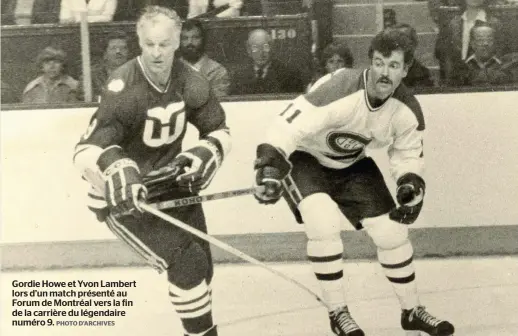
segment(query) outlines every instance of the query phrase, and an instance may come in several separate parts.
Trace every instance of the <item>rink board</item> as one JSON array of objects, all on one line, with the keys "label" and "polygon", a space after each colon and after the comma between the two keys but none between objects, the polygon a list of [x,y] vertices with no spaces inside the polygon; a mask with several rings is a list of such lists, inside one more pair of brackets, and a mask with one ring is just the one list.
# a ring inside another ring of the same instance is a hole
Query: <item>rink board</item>
[{"label": "rink board", "polygon": [[[423,106],[426,122],[425,146],[427,194],[421,217],[412,227],[413,240],[422,248],[417,253],[422,256],[517,254],[518,216],[517,154],[518,150],[518,115],[515,110],[518,92],[488,92],[478,93],[423,95],[417,97]],[[71,164],[73,146],[87,125],[93,108],[67,110],[7,111],[1,112],[2,192],[2,264],[4,268],[115,265],[130,265],[138,262],[85,207],[87,187]],[[286,205],[282,202],[268,207],[257,204],[251,195],[234,199],[209,202],[205,207],[210,233],[264,260],[300,260],[305,255],[303,227],[295,223]],[[286,106],[287,101],[260,101],[256,102],[223,102],[233,137],[233,148],[207,193],[249,187],[253,181],[253,162],[255,150],[273,116]],[[374,253],[364,232],[354,232],[349,226],[344,234],[352,258],[370,258]],[[394,191],[394,183],[389,175],[385,151],[369,152],[376,159],[390,187]],[[233,261],[227,255],[216,251],[216,261]],[[191,143],[197,133],[189,129],[186,145]],[[103,251],[96,257],[96,250]]]}]

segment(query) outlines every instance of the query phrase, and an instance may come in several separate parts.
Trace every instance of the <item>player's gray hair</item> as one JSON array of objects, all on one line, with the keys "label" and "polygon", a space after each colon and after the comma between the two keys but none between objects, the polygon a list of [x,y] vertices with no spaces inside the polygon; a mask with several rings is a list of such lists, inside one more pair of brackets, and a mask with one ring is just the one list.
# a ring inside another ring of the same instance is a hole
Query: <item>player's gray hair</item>
[{"label": "player's gray hair", "polygon": [[167,17],[173,21],[175,28],[181,31],[182,24],[182,20],[174,10],[165,7],[153,5],[145,7],[140,16],[137,22],[136,27],[137,35],[140,35],[139,32],[141,30],[144,23],[145,22],[157,23],[160,19],[158,18],[162,15]]}]

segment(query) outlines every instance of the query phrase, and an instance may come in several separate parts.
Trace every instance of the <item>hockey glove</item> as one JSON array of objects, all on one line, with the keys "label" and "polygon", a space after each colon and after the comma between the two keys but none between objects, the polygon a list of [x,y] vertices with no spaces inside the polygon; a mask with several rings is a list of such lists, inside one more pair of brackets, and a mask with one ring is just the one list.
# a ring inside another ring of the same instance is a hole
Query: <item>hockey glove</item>
[{"label": "hockey glove", "polygon": [[146,187],[148,191],[148,199],[152,199],[156,196],[159,196],[170,191],[174,189],[178,189],[178,185],[176,181],[176,177],[180,174],[180,168],[174,165],[173,167],[171,163],[157,170],[152,171],[145,176],[143,180]]},{"label": "hockey glove", "polygon": [[220,166],[222,159],[220,152],[217,146],[208,140],[202,140],[199,145],[192,148],[179,154],[169,165],[173,169],[174,176],[172,176],[176,182],[179,189],[195,193],[206,188],[211,182]]},{"label": "hockey glove", "polygon": [[291,164],[284,154],[278,149],[269,144],[260,144],[257,149],[257,157],[253,167],[256,171],[256,185],[264,188],[258,188],[254,195],[255,198],[262,204],[274,204],[281,198],[283,189],[282,188],[282,181],[287,177],[291,170],[292,166]]},{"label": "hockey glove", "polygon": [[145,200],[147,193],[146,187],[143,184],[137,164],[132,160],[126,157],[123,153],[121,148],[117,146],[111,146],[104,150],[98,159],[97,163],[102,173],[105,183],[105,198],[112,214],[116,217],[128,215],[132,215],[136,217],[140,217],[143,211],[139,206],[139,202]]},{"label": "hockey glove", "polygon": [[425,182],[421,177],[413,173],[408,173],[400,177],[396,184],[398,185],[397,192],[397,201],[400,206],[392,210],[389,214],[390,219],[403,224],[411,224],[416,221],[422,208],[425,191]]}]

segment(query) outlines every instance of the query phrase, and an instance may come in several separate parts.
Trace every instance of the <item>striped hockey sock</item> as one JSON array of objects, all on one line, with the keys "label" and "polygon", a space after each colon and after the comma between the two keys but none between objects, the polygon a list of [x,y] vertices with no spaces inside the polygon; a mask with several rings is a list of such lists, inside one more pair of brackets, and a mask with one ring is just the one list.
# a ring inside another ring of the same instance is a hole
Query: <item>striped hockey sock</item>
[{"label": "striped hockey sock", "polygon": [[200,284],[190,289],[182,289],[169,282],[169,296],[174,308],[182,321],[183,326],[187,335],[197,336],[198,335],[205,335],[206,332],[214,328],[211,303],[212,305],[211,291],[204,279]]},{"label": "striped hockey sock", "polygon": [[415,271],[413,261],[413,249],[411,243],[407,240],[405,244],[399,247],[389,250],[378,248],[377,253],[379,261],[387,278],[391,283],[403,309],[411,309],[417,306],[419,303],[417,292],[417,287],[415,279]]},{"label": "striped hockey sock", "polygon": [[311,263],[314,272],[322,291],[323,298],[331,311],[346,305],[343,281],[343,263],[342,259],[343,251],[343,245],[341,239],[335,239],[331,240],[309,240],[307,247],[308,258]]}]

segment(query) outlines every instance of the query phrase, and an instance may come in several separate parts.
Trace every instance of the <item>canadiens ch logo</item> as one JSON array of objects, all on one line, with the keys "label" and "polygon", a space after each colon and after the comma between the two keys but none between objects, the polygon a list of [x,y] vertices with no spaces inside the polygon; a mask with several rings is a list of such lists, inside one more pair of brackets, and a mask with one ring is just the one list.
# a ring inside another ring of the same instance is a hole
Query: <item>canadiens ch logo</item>
[{"label": "canadiens ch logo", "polygon": [[358,155],[363,151],[364,147],[368,145],[372,140],[362,135],[354,133],[346,132],[331,132],[327,137],[327,142],[329,147],[335,151],[347,155]]}]

